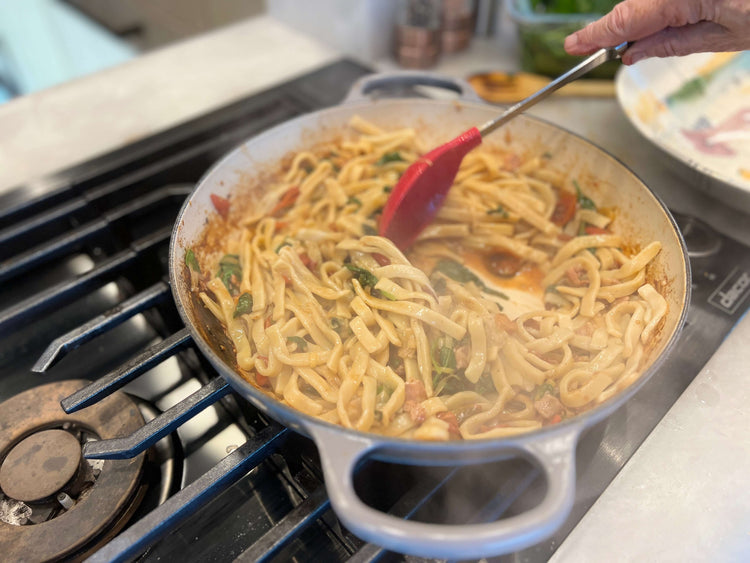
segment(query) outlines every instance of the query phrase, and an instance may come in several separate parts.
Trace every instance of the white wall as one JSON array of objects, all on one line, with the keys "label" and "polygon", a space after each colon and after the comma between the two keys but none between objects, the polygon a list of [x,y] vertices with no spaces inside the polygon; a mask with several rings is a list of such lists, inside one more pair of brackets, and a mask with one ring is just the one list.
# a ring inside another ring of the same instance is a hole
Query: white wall
[{"label": "white wall", "polygon": [[367,61],[374,61],[387,55],[392,52],[393,34],[398,0],[316,0],[312,1],[292,0],[266,0],[268,14],[293,28],[308,34],[325,43],[345,53]]}]

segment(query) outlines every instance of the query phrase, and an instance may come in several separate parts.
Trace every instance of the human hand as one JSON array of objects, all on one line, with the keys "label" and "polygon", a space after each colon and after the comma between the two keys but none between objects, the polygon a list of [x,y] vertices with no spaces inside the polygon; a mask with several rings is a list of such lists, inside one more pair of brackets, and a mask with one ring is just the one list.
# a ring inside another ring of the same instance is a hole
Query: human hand
[{"label": "human hand", "polygon": [[750,49],[750,0],[623,0],[610,13],[567,37],[564,46],[570,55],[587,55],[601,48],[614,46],[627,41],[636,43],[625,52],[622,58],[623,64],[632,64],[646,57],[660,57],[679,56],[699,52],[741,51]]}]

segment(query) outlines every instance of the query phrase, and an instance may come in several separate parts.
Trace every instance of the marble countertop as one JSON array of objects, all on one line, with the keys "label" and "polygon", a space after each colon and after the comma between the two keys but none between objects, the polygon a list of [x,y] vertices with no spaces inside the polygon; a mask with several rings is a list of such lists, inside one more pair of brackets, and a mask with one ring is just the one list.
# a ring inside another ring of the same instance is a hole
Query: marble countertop
[{"label": "marble countertop", "polygon": [[0,104],[0,192],[21,184],[34,184],[49,174],[111,151],[224,105],[275,85],[340,57],[339,53],[318,41],[297,32],[268,16],[261,16],[148,53],[124,64]]}]

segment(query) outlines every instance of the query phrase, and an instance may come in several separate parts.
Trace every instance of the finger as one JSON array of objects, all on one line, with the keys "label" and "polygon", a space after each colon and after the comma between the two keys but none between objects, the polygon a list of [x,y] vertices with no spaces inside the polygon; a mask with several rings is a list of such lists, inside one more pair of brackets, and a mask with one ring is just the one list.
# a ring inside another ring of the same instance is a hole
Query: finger
[{"label": "finger", "polygon": [[701,22],[696,24],[675,28],[666,29],[638,41],[626,51],[622,58],[623,63],[627,65],[632,64],[647,57],[662,57],[681,56],[698,52],[720,52],[733,50],[730,35],[723,26],[710,22]]},{"label": "finger", "polygon": [[698,0],[688,0],[680,2],[668,1],[656,2],[652,0],[625,0],[615,6],[613,10],[605,16],[566,38],[564,47],[568,53],[574,55],[588,54],[599,48],[612,46],[627,41],[635,41],[652,35],[668,27],[679,27],[711,18],[707,8]]}]

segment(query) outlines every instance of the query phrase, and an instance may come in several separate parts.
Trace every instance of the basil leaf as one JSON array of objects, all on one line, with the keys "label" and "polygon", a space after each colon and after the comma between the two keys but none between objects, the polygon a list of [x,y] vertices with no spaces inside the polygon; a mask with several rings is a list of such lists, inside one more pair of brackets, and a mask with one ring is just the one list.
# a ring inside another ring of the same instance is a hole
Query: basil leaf
[{"label": "basil leaf", "polygon": [[386,404],[392,394],[393,390],[389,387],[379,382],[376,389],[376,404],[381,405]]},{"label": "basil leaf", "polygon": [[391,192],[393,188],[392,186],[385,186],[383,189],[384,192],[387,193],[391,193]]},{"label": "basil leaf", "polygon": [[446,394],[452,395],[457,393],[463,391],[467,390],[467,380],[456,375],[451,375],[453,376],[448,377],[446,382],[443,386],[442,391]]},{"label": "basil leaf", "polygon": [[280,244],[280,245],[276,247],[275,252],[277,254],[279,254],[280,249],[286,246],[293,246],[292,243],[287,240],[286,240]]},{"label": "basil leaf", "polygon": [[375,297],[382,298],[392,301],[396,301],[397,297],[389,292],[382,290],[378,289],[372,291],[372,295]]},{"label": "basil leaf", "polygon": [[301,337],[295,336],[287,337],[287,341],[297,344],[297,350],[302,351],[300,352],[305,352],[307,349],[308,342]]},{"label": "basil leaf", "polygon": [[467,389],[467,380],[456,374],[437,374],[433,376],[433,389],[436,396],[444,393],[450,395],[463,391]]},{"label": "basil leaf", "polygon": [[501,205],[498,205],[498,207],[494,209],[491,209],[486,212],[489,215],[495,214],[499,215],[504,218],[508,218],[508,214]]},{"label": "basil leaf", "polygon": [[434,279],[431,276],[430,280],[432,283],[433,289],[436,294],[440,295],[444,294],[447,288],[447,285],[444,277],[435,276]]},{"label": "basil leaf", "polygon": [[185,257],[185,264],[192,270],[198,273],[201,273],[200,267],[196,257],[193,250],[190,248],[186,250]]},{"label": "basil leaf", "polygon": [[250,313],[253,307],[253,299],[251,294],[246,292],[241,295],[238,300],[235,310],[233,314],[233,318],[237,318],[239,316],[243,314]]},{"label": "basil leaf", "polygon": [[491,377],[483,373],[482,375],[474,386],[475,391],[479,394],[486,397],[487,395],[496,391]]},{"label": "basil leaf", "polygon": [[366,223],[365,222],[362,226],[363,235],[376,236],[378,233],[377,229]]},{"label": "basil leaf", "polygon": [[378,282],[378,278],[373,274],[367,270],[350,263],[349,263],[344,266],[351,271],[362,286],[364,288],[369,287],[373,288]]},{"label": "basil leaf", "polygon": [[487,287],[477,275],[464,266],[453,260],[449,259],[441,259],[432,272],[438,271],[450,278],[461,283],[468,283],[473,282],[484,291],[489,294],[497,296],[504,299],[509,299],[507,295],[503,293]]},{"label": "basil leaf", "polygon": [[545,381],[544,383],[536,387],[533,393],[534,400],[537,400],[548,394],[554,395],[556,391],[556,387],[553,383],[549,381]]},{"label": "basil leaf", "polygon": [[452,370],[456,370],[456,360],[454,352],[452,348],[447,346],[440,347],[439,356],[439,360],[441,365],[448,369]]},{"label": "basil leaf", "polygon": [[338,317],[332,317],[330,320],[331,326],[336,333],[344,340],[349,337],[352,333],[350,328],[346,320]]},{"label": "basil leaf", "polygon": [[405,161],[402,157],[399,152],[395,151],[394,152],[384,153],[381,157],[376,163],[378,165],[382,165],[393,162]]},{"label": "basil leaf", "polygon": [[228,254],[223,257],[219,263],[219,270],[217,275],[221,280],[229,291],[233,295],[240,291],[237,282],[242,278],[242,271],[239,262],[239,256],[235,254]]},{"label": "basil leaf", "polygon": [[354,204],[360,207],[362,206],[362,202],[358,198],[354,196],[350,196],[347,201],[346,203],[349,204]]},{"label": "basil leaf", "polygon": [[403,360],[400,356],[396,355],[391,355],[389,358],[388,364],[394,371],[401,367],[403,364]]},{"label": "basil leaf", "polygon": [[455,354],[453,350],[453,343],[452,339],[442,338],[431,345],[431,357],[433,369],[438,375],[453,374],[456,370],[456,361]]},{"label": "basil leaf", "polygon": [[481,280],[472,272],[467,268],[455,261],[450,259],[443,259],[439,261],[434,270],[442,273],[455,281],[463,283],[473,282],[481,285]]},{"label": "basil leaf", "polygon": [[574,179],[572,182],[576,190],[578,205],[583,209],[596,210],[596,206],[594,202],[588,196],[584,195],[577,181]]},{"label": "basil leaf", "polygon": [[[485,293],[492,295],[494,295],[503,299],[509,300],[509,297],[505,293],[489,288],[488,287],[483,285],[483,289]],[[503,307],[498,304],[499,309],[502,311]]]}]

